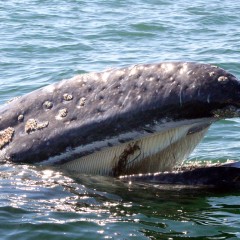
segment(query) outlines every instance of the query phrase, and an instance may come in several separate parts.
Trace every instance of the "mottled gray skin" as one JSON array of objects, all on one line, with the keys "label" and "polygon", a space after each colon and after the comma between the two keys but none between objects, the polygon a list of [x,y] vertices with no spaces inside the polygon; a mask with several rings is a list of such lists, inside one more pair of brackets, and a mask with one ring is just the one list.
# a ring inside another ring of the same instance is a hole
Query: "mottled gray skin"
[{"label": "mottled gray skin", "polygon": [[[240,84],[236,77],[220,68],[206,64],[177,62],[168,63],[137,65],[120,69],[113,69],[98,73],[85,74],[36,90],[9,103],[4,105],[0,108],[0,132],[10,127],[14,129],[14,134],[7,144],[3,144],[0,150],[0,158],[18,162],[34,163],[43,161],[75,148],[97,141],[103,141],[131,131],[151,131],[151,127],[157,122],[210,117],[232,117],[231,113],[222,116],[218,114],[218,110],[231,106],[240,107]],[[69,161],[98,150],[93,147],[87,152],[82,152],[77,155],[71,155],[63,161]],[[119,143],[131,140],[131,139],[119,139]]]}]

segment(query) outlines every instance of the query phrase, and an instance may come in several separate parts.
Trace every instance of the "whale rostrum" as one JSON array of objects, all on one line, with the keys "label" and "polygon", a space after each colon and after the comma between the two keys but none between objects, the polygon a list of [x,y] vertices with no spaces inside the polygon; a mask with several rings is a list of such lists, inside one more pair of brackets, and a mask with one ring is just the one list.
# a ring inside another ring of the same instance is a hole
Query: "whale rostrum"
[{"label": "whale rostrum", "polygon": [[37,90],[15,99],[1,106],[0,111],[0,159],[20,163],[36,163],[46,165],[55,165],[82,173],[116,176],[140,173],[152,173],[162,171],[168,171],[187,158],[206,133],[211,124],[220,119],[239,116],[240,96],[240,83],[234,75],[218,67],[208,64],[188,62],[166,62],[155,64],[140,64],[128,67],[79,75],[67,80],[63,80]]}]

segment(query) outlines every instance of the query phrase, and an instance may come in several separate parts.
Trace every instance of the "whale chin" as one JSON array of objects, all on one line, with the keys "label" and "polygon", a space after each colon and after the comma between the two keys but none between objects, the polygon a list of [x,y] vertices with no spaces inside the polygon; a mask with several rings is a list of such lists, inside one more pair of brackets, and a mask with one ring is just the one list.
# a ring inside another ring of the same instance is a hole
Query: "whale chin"
[{"label": "whale chin", "polygon": [[[61,168],[85,174],[91,174],[117,176],[141,173],[153,173],[173,170],[172,169],[178,164],[182,164],[185,159],[189,156],[196,146],[202,139],[206,133],[210,125],[216,120],[212,118],[198,118],[200,119],[178,121],[174,122],[158,123],[143,133],[129,132],[128,137],[139,135],[136,139],[122,143],[116,146],[102,148],[100,150],[93,153],[68,162],[61,165]],[[105,143],[102,142],[96,142],[86,146],[80,146],[81,150],[93,147],[94,144],[96,149]],[[69,154],[77,153],[79,149],[72,149],[72,150],[57,158],[55,159],[65,158]],[[108,143],[110,142],[114,143],[117,139],[108,139]],[[45,163],[49,163],[55,160],[53,157]]]}]

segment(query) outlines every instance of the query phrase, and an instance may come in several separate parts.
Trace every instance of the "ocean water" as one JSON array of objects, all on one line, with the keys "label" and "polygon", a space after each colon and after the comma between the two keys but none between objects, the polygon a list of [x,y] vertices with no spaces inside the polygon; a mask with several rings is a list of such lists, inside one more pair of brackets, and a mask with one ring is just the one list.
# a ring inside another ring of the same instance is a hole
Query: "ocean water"
[{"label": "ocean water", "polygon": [[[235,0],[198,0],[194,1],[182,0],[177,1],[165,0],[134,1],[130,0],[92,0],[88,1],[82,0],[9,0],[0,2],[0,100],[1,104],[17,96],[22,95],[38,88],[72,76],[81,73],[92,71],[99,71],[112,67],[118,67],[138,63],[147,63],[167,61],[194,61],[214,64],[224,68],[240,78],[240,64],[239,60],[240,48],[240,3]],[[189,189],[176,186],[167,187],[148,184],[128,184],[112,178],[88,176],[74,176],[56,169],[44,168],[40,166],[6,164],[0,163],[0,225],[1,239],[160,239],[240,239],[240,195],[239,191],[222,192],[205,189]],[[240,152],[240,119],[228,119],[214,124],[202,142],[190,157],[189,161],[216,161],[239,160]]]}]

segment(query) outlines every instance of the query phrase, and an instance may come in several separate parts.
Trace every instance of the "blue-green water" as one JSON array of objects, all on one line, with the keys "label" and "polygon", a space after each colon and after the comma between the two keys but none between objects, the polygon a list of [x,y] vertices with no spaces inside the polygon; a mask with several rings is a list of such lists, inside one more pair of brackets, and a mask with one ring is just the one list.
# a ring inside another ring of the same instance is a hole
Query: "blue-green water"
[{"label": "blue-green water", "polygon": [[[215,64],[226,69],[240,78],[240,64],[239,60],[240,48],[240,3],[236,0],[199,0],[193,1],[181,0],[177,1],[165,0],[134,1],[130,0],[95,0],[89,1],[79,0],[9,0],[0,2],[0,103],[43,86],[80,73],[91,71],[99,71],[107,68],[138,63],[146,63],[166,61],[195,61]],[[134,184],[130,185],[111,178],[83,176],[79,177],[53,170],[34,166],[22,165],[0,164],[0,225],[1,239],[138,239],[240,239],[240,192],[223,193],[204,190],[159,187],[149,184],[141,185]],[[220,122],[212,126],[206,137],[189,160],[225,161],[229,159],[239,160],[240,152],[240,122],[237,118]]]}]

